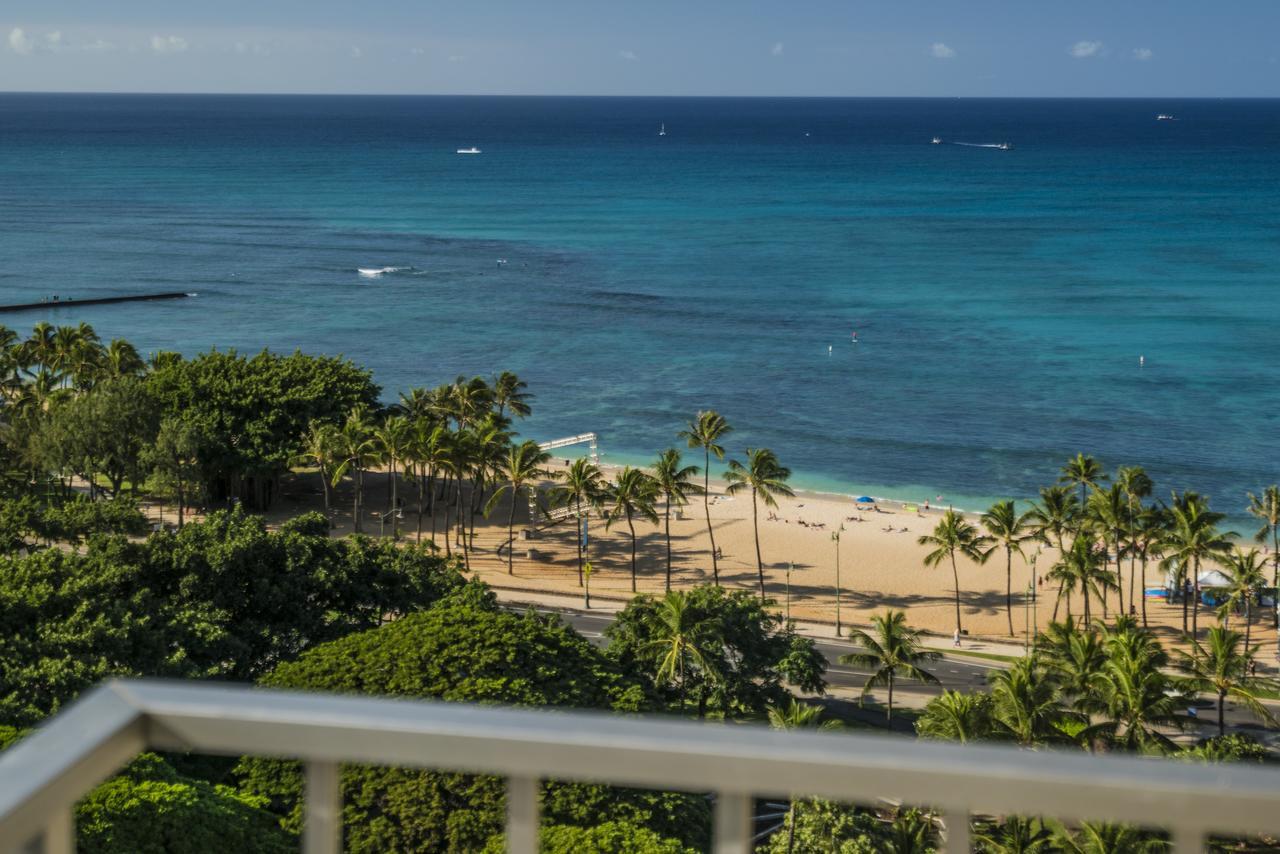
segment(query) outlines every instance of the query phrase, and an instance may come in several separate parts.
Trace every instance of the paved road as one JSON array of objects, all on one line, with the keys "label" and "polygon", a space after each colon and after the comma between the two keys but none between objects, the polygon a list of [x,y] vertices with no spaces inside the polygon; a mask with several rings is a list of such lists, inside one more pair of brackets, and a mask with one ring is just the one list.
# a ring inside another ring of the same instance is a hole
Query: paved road
[{"label": "paved road", "polygon": [[[903,683],[899,689],[900,693],[935,696],[947,689],[966,691],[985,689],[991,669],[1001,666],[996,662],[979,662],[944,653],[944,658],[928,669],[940,680],[940,685],[926,685],[919,683]],[[838,658],[853,648],[851,644],[834,640],[817,640],[816,645],[828,661],[827,680],[830,687],[860,690],[868,673],[865,669],[839,663]],[[593,643],[604,643],[603,631],[613,620],[613,614],[590,614],[579,611],[538,607],[540,611],[557,614]],[[1280,734],[1264,729],[1250,713],[1229,703],[1225,718],[1229,728],[1248,732],[1265,742],[1280,746]],[[1205,699],[1198,706],[1200,737],[1214,735],[1216,728],[1216,707]]]}]

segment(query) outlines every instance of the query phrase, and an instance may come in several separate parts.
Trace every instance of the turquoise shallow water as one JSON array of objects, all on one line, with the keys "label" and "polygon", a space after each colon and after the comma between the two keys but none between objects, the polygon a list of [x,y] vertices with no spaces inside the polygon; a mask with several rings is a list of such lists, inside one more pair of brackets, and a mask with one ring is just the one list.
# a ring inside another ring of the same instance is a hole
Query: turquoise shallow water
[{"label": "turquoise shallow water", "polygon": [[[1077,450],[1095,453],[1108,465],[1143,463],[1165,490],[1195,487],[1236,513],[1246,493],[1280,477],[1276,456],[1280,234],[1280,101],[333,98],[0,95],[0,99],[0,297],[5,301],[171,290],[198,292],[193,301],[53,310],[6,319],[20,329],[40,319],[92,322],[105,336],[130,338],[142,349],[273,348],[342,353],[373,368],[387,392],[503,369],[517,370],[537,392],[536,413],[523,429],[537,439],[596,429],[613,460],[639,460],[671,442],[684,419],[702,406],[720,409],[738,429],[729,446],[770,445],[809,488],[983,504],[995,496],[1028,496]],[[1013,142],[1012,152],[948,144]],[[369,279],[356,268],[403,268]],[[474,144],[482,156],[454,154]]]}]

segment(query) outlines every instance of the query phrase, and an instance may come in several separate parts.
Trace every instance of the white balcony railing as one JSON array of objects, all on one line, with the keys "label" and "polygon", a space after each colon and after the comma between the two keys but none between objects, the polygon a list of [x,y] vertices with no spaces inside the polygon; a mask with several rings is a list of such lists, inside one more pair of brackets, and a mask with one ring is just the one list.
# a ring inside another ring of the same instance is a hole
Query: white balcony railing
[{"label": "white balcony railing", "polygon": [[539,780],[550,778],[715,793],[714,852],[738,854],[751,850],[752,799],[797,793],[868,805],[884,798],[936,808],[943,816],[948,851],[968,851],[970,815],[1046,815],[1063,819],[1125,822],[1170,831],[1177,854],[1203,851],[1207,834],[1265,834],[1280,831],[1280,774],[1256,767],[1189,764],[1160,760],[942,743],[856,733],[778,732],[757,726],[710,724],[577,712],[479,707],[469,705],[280,692],[223,684],[113,680],[95,689],[0,756],[0,850],[62,854],[74,850],[73,807],[80,797],[144,749],[299,759],[305,764],[305,816],[302,849],[309,854],[333,854],[341,847],[340,763],[355,763],[490,773],[508,777],[507,849],[514,854],[536,852]]}]

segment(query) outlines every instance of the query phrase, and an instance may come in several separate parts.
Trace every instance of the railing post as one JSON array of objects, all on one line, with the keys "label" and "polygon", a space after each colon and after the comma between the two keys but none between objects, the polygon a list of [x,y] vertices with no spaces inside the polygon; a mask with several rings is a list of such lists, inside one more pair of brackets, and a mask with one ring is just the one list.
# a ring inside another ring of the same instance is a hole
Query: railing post
[{"label": "railing post", "polygon": [[339,767],[336,762],[308,762],[305,767],[304,798],[304,828],[302,844],[303,854],[339,854],[342,846],[342,810]]},{"label": "railing post", "polygon": [[943,813],[945,850],[946,854],[968,854],[971,850],[971,840],[969,816],[965,810],[948,810]]},{"label": "railing post", "polygon": [[537,778],[521,777],[510,777],[507,781],[507,817],[506,832],[507,854],[537,854],[539,843],[539,807],[538,803],[539,785]]},{"label": "railing post", "polygon": [[751,850],[751,834],[752,800],[750,796],[738,793],[720,792],[715,803],[713,847],[714,854],[748,854]]}]

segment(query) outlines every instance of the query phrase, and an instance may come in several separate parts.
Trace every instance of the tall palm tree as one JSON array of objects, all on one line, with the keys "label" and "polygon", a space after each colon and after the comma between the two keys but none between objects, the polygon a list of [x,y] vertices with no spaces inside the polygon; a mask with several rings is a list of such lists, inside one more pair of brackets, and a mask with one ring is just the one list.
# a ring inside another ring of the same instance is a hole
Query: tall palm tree
[{"label": "tall palm tree", "polygon": [[1130,751],[1150,753],[1171,753],[1177,746],[1162,730],[1170,728],[1183,729],[1187,719],[1182,712],[1185,702],[1176,682],[1164,673],[1167,657],[1156,641],[1148,632],[1130,627],[1109,633],[1106,642],[1106,659],[1093,681],[1089,708],[1100,720],[1081,735],[1089,740],[1103,735],[1109,743]]},{"label": "tall palm tree", "polygon": [[[584,565],[582,520],[589,520],[589,510],[598,506],[605,493],[605,487],[601,469],[586,458],[579,458],[562,474],[561,481],[555,488],[554,495],[555,499],[573,505],[575,509],[575,518],[579,523],[579,529],[576,533],[578,578],[579,587],[584,585]],[[584,516],[584,506],[588,511]]]},{"label": "tall palm tree", "polygon": [[515,546],[514,525],[515,508],[522,494],[528,489],[534,486],[545,473],[543,467],[550,460],[550,454],[542,450],[536,442],[528,440],[520,444],[511,446],[498,474],[505,481],[493,494],[485,506],[485,516],[489,515],[504,495],[509,495],[508,534],[508,573],[514,575],[513,560]]},{"label": "tall palm tree", "polygon": [[993,719],[1006,734],[1020,745],[1027,746],[1063,740],[1062,723],[1074,717],[1062,708],[1058,686],[1037,663],[1033,656],[1015,660],[1009,668],[993,671],[990,677]]},{"label": "tall palm tree", "polygon": [[[1040,489],[1040,500],[1032,507],[1031,518],[1040,541],[1056,549],[1061,557],[1066,552],[1065,537],[1074,530],[1082,506],[1070,488],[1062,485],[1055,486]],[[1060,586],[1051,620],[1056,620],[1059,605],[1063,599],[1064,589]],[[1068,610],[1070,607],[1069,592],[1067,598]]]},{"label": "tall palm tree", "polygon": [[1105,644],[1097,631],[1090,627],[1082,630],[1069,618],[1063,623],[1052,623],[1038,641],[1037,648],[1041,664],[1058,687],[1063,697],[1077,710],[1088,709],[1095,682],[1107,659]]},{"label": "tall palm tree", "polygon": [[952,508],[948,508],[937,524],[932,534],[921,535],[917,541],[919,545],[933,547],[932,551],[924,557],[924,564],[929,567],[935,567],[948,559],[953,572],[955,602],[956,632],[962,634],[960,594],[956,553],[958,552],[976,562],[982,562],[987,539],[980,535],[975,527]]},{"label": "tall palm tree", "polygon": [[[1207,500],[1193,492],[1187,491],[1179,495],[1175,494],[1168,510],[1169,529],[1165,540],[1166,562],[1174,560],[1190,575],[1193,600],[1191,634],[1197,636],[1200,592],[1199,578],[1202,561],[1228,553],[1232,547],[1228,539],[1234,532],[1221,532],[1217,527],[1225,515],[1209,510]],[[1187,604],[1184,585],[1183,610],[1183,630],[1186,631]]]},{"label": "tall palm tree", "polygon": [[1153,854],[1162,854],[1170,850],[1169,842],[1151,833],[1129,825],[1100,822],[1083,822],[1078,832],[1074,832],[1061,823],[1050,821],[1055,830],[1052,850],[1068,854]]},{"label": "tall palm tree", "polygon": [[700,470],[695,466],[683,466],[680,452],[674,448],[669,448],[660,454],[654,466],[654,477],[658,490],[664,498],[664,521],[666,545],[666,567],[665,590],[671,591],[672,561],[672,550],[670,524],[672,506],[682,506],[688,503],[689,496],[697,493],[702,489],[691,480]]},{"label": "tall palm tree", "polygon": [[515,416],[523,418],[529,416],[532,411],[530,403],[533,395],[526,391],[527,383],[520,379],[515,373],[505,371],[493,378],[492,385],[492,403],[497,406],[497,412],[498,416],[504,416],[508,410]]},{"label": "tall palm tree", "polygon": [[734,494],[744,491],[750,491],[752,502],[754,539],[757,561],[760,598],[765,599],[765,583],[758,525],[758,503],[762,502],[769,507],[777,507],[775,495],[793,496],[794,492],[786,483],[791,473],[789,469],[780,465],[774,452],[768,449],[758,449],[746,448],[747,462],[745,466],[737,460],[730,460],[726,477],[728,482],[727,493]]},{"label": "tall palm tree", "polygon": [[[1128,498],[1120,484],[1116,483],[1105,489],[1099,487],[1089,497],[1086,508],[1103,546],[1103,563],[1104,569],[1110,562],[1109,554],[1114,551],[1119,604],[1118,613],[1125,614],[1121,555],[1125,544],[1124,536],[1128,525],[1129,511]],[[1103,603],[1106,614],[1105,590]]]},{"label": "tall palm tree", "polygon": [[[1129,590],[1130,612],[1136,607],[1135,578],[1136,563],[1139,550],[1136,540],[1138,536],[1138,519],[1142,510],[1142,500],[1150,496],[1153,490],[1153,482],[1141,466],[1129,466],[1118,468],[1115,481],[1125,497],[1126,509],[1126,532],[1128,539],[1130,561]],[[1145,601],[1145,588],[1142,595]]]},{"label": "tall palm tree", "polygon": [[[831,730],[840,728],[840,722],[833,720],[823,720],[823,707],[799,702],[793,696],[787,706],[770,705],[766,710],[770,726],[775,729],[782,730],[807,729]],[[791,854],[794,849],[795,829],[799,804],[799,799],[794,793],[789,796],[789,804],[786,824],[788,829],[787,846],[787,854]]]},{"label": "tall palm tree", "polygon": [[713,410],[698,411],[694,420],[689,421],[685,429],[679,432],[678,438],[685,439],[689,448],[701,448],[704,452],[704,487],[703,491],[704,505],[713,569],[713,583],[719,586],[718,567],[718,554],[709,512],[709,487],[710,459],[713,453],[718,460],[723,460],[725,452],[721,442],[732,429],[723,416]]},{"label": "tall palm tree", "polygon": [[905,613],[889,609],[885,614],[873,617],[873,634],[857,628],[849,636],[862,649],[839,657],[840,663],[868,668],[872,672],[863,687],[861,699],[865,698],[873,687],[887,686],[886,718],[891,721],[893,708],[893,691],[896,680],[901,677],[929,684],[938,684],[939,680],[920,665],[941,659],[940,653],[924,649],[920,640],[920,632],[907,625]]},{"label": "tall palm tree", "polygon": [[1244,646],[1242,634],[1220,626],[1209,628],[1204,642],[1193,636],[1191,653],[1180,653],[1180,667],[1187,673],[1190,683],[1198,690],[1215,694],[1217,700],[1219,736],[1225,735],[1225,700],[1230,696],[1265,724],[1273,726],[1277,724],[1276,718],[1258,699],[1257,692],[1261,690],[1274,690],[1277,686],[1275,680],[1252,676],[1251,670],[1258,647]]},{"label": "tall palm tree", "polygon": [[364,494],[364,471],[377,461],[376,448],[372,438],[373,424],[369,421],[367,409],[357,408],[351,412],[336,436],[337,462],[331,476],[331,482],[335,487],[348,472],[352,474],[353,488],[353,529],[355,533],[362,533],[362,514]]},{"label": "tall palm tree", "polygon": [[312,464],[317,466],[322,484],[324,508],[327,515],[330,510],[330,472],[335,463],[340,443],[338,427],[328,422],[314,421],[309,424],[307,432],[303,436],[301,450],[295,459],[297,464],[307,465]]},{"label": "tall palm tree", "polygon": [[[1250,493],[1248,511],[1252,515],[1262,521],[1262,525],[1255,535],[1255,540],[1264,543],[1270,538],[1273,567],[1272,586],[1280,589],[1280,486],[1272,485],[1265,488],[1260,496]],[[1280,628],[1280,609],[1275,609],[1275,625]]]},{"label": "tall palm tree", "polygon": [[658,603],[653,638],[648,645],[649,650],[659,655],[655,679],[658,685],[675,684],[683,713],[687,692],[688,671],[693,668],[701,671],[707,679],[716,679],[716,661],[723,642],[718,622],[705,611],[696,607],[683,591],[670,591]]},{"label": "tall palm tree", "polygon": [[631,538],[631,589],[633,593],[637,591],[637,539],[634,526],[634,516],[640,516],[656,524],[659,520],[654,506],[657,495],[657,487],[652,478],[643,471],[627,466],[618,475],[607,495],[609,506],[607,510],[607,528],[620,518],[626,518]]},{"label": "tall palm tree", "polygon": [[1141,565],[1142,620],[1144,629],[1148,626],[1147,599],[1146,593],[1148,561],[1153,558],[1160,559],[1163,555],[1163,544],[1167,536],[1167,515],[1162,507],[1142,507],[1136,518],[1133,531],[1134,539],[1134,548]]},{"label": "tall palm tree", "polygon": [[425,480],[419,496],[417,539],[421,541],[423,509],[431,519],[430,541],[432,548],[436,548],[436,507],[435,478],[447,468],[446,464],[451,444],[451,436],[446,425],[436,422],[431,416],[420,416],[414,422],[414,453],[421,470],[420,477]]},{"label": "tall palm tree", "polygon": [[374,429],[372,437],[379,462],[388,467],[389,487],[389,508],[383,512],[383,517],[390,513],[392,521],[392,531],[393,539],[398,539],[399,504],[398,497],[398,467],[407,457],[411,444],[412,435],[410,422],[406,417],[399,415],[390,416],[378,427]]},{"label": "tall palm tree", "polygon": [[1054,843],[1054,836],[1041,819],[1018,816],[1007,816],[1001,822],[988,824],[980,827],[974,832],[974,839],[980,845],[979,849],[987,854],[1045,854],[1059,850]]},{"label": "tall palm tree", "polygon": [[1012,638],[1015,633],[1012,618],[1012,585],[1011,578],[1012,556],[1015,552],[1025,558],[1022,545],[1035,536],[1032,530],[1032,515],[1030,511],[1018,513],[1013,500],[997,501],[980,519],[987,533],[991,546],[983,555],[984,563],[999,547],[1004,550],[1006,557],[1006,607],[1009,634]]},{"label": "tall palm tree", "polygon": [[137,376],[143,373],[145,369],[145,364],[134,346],[129,342],[123,339],[112,339],[104,352],[104,368],[108,377],[113,378],[119,378],[129,376]]},{"label": "tall palm tree", "polygon": [[[1080,589],[1084,603],[1083,618],[1086,626],[1091,622],[1091,599],[1095,596],[1103,600],[1107,591],[1116,586],[1114,575],[1104,567],[1094,542],[1085,534],[1076,537],[1071,546],[1051,570],[1050,577],[1059,580],[1061,587],[1069,594],[1071,590]],[[1068,602],[1068,617],[1072,616]]]},{"label": "tall palm tree", "polygon": [[1243,606],[1245,631],[1244,638],[1244,647],[1249,648],[1251,637],[1251,603],[1257,596],[1257,591],[1266,584],[1264,559],[1257,549],[1244,550],[1237,548],[1225,557],[1222,562],[1225,573],[1231,580],[1231,584],[1227,591],[1227,596],[1218,613],[1224,627],[1228,626],[1229,614],[1238,606]]},{"label": "tall palm tree", "polygon": [[1081,508],[1086,504],[1088,489],[1095,488],[1108,479],[1100,464],[1092,457],[1079,452],[1075,457],[1071,459],[1062,467],[1058,483],[1079,487],[1079,501]]},{"label": "tall palm tree", "polygon": [[963,693],[947,689],[938,697],[930,701],[915,722],[916,732],[920,737],[968,743],[987,739],[991,733],[989,694],[981,693]]}]

